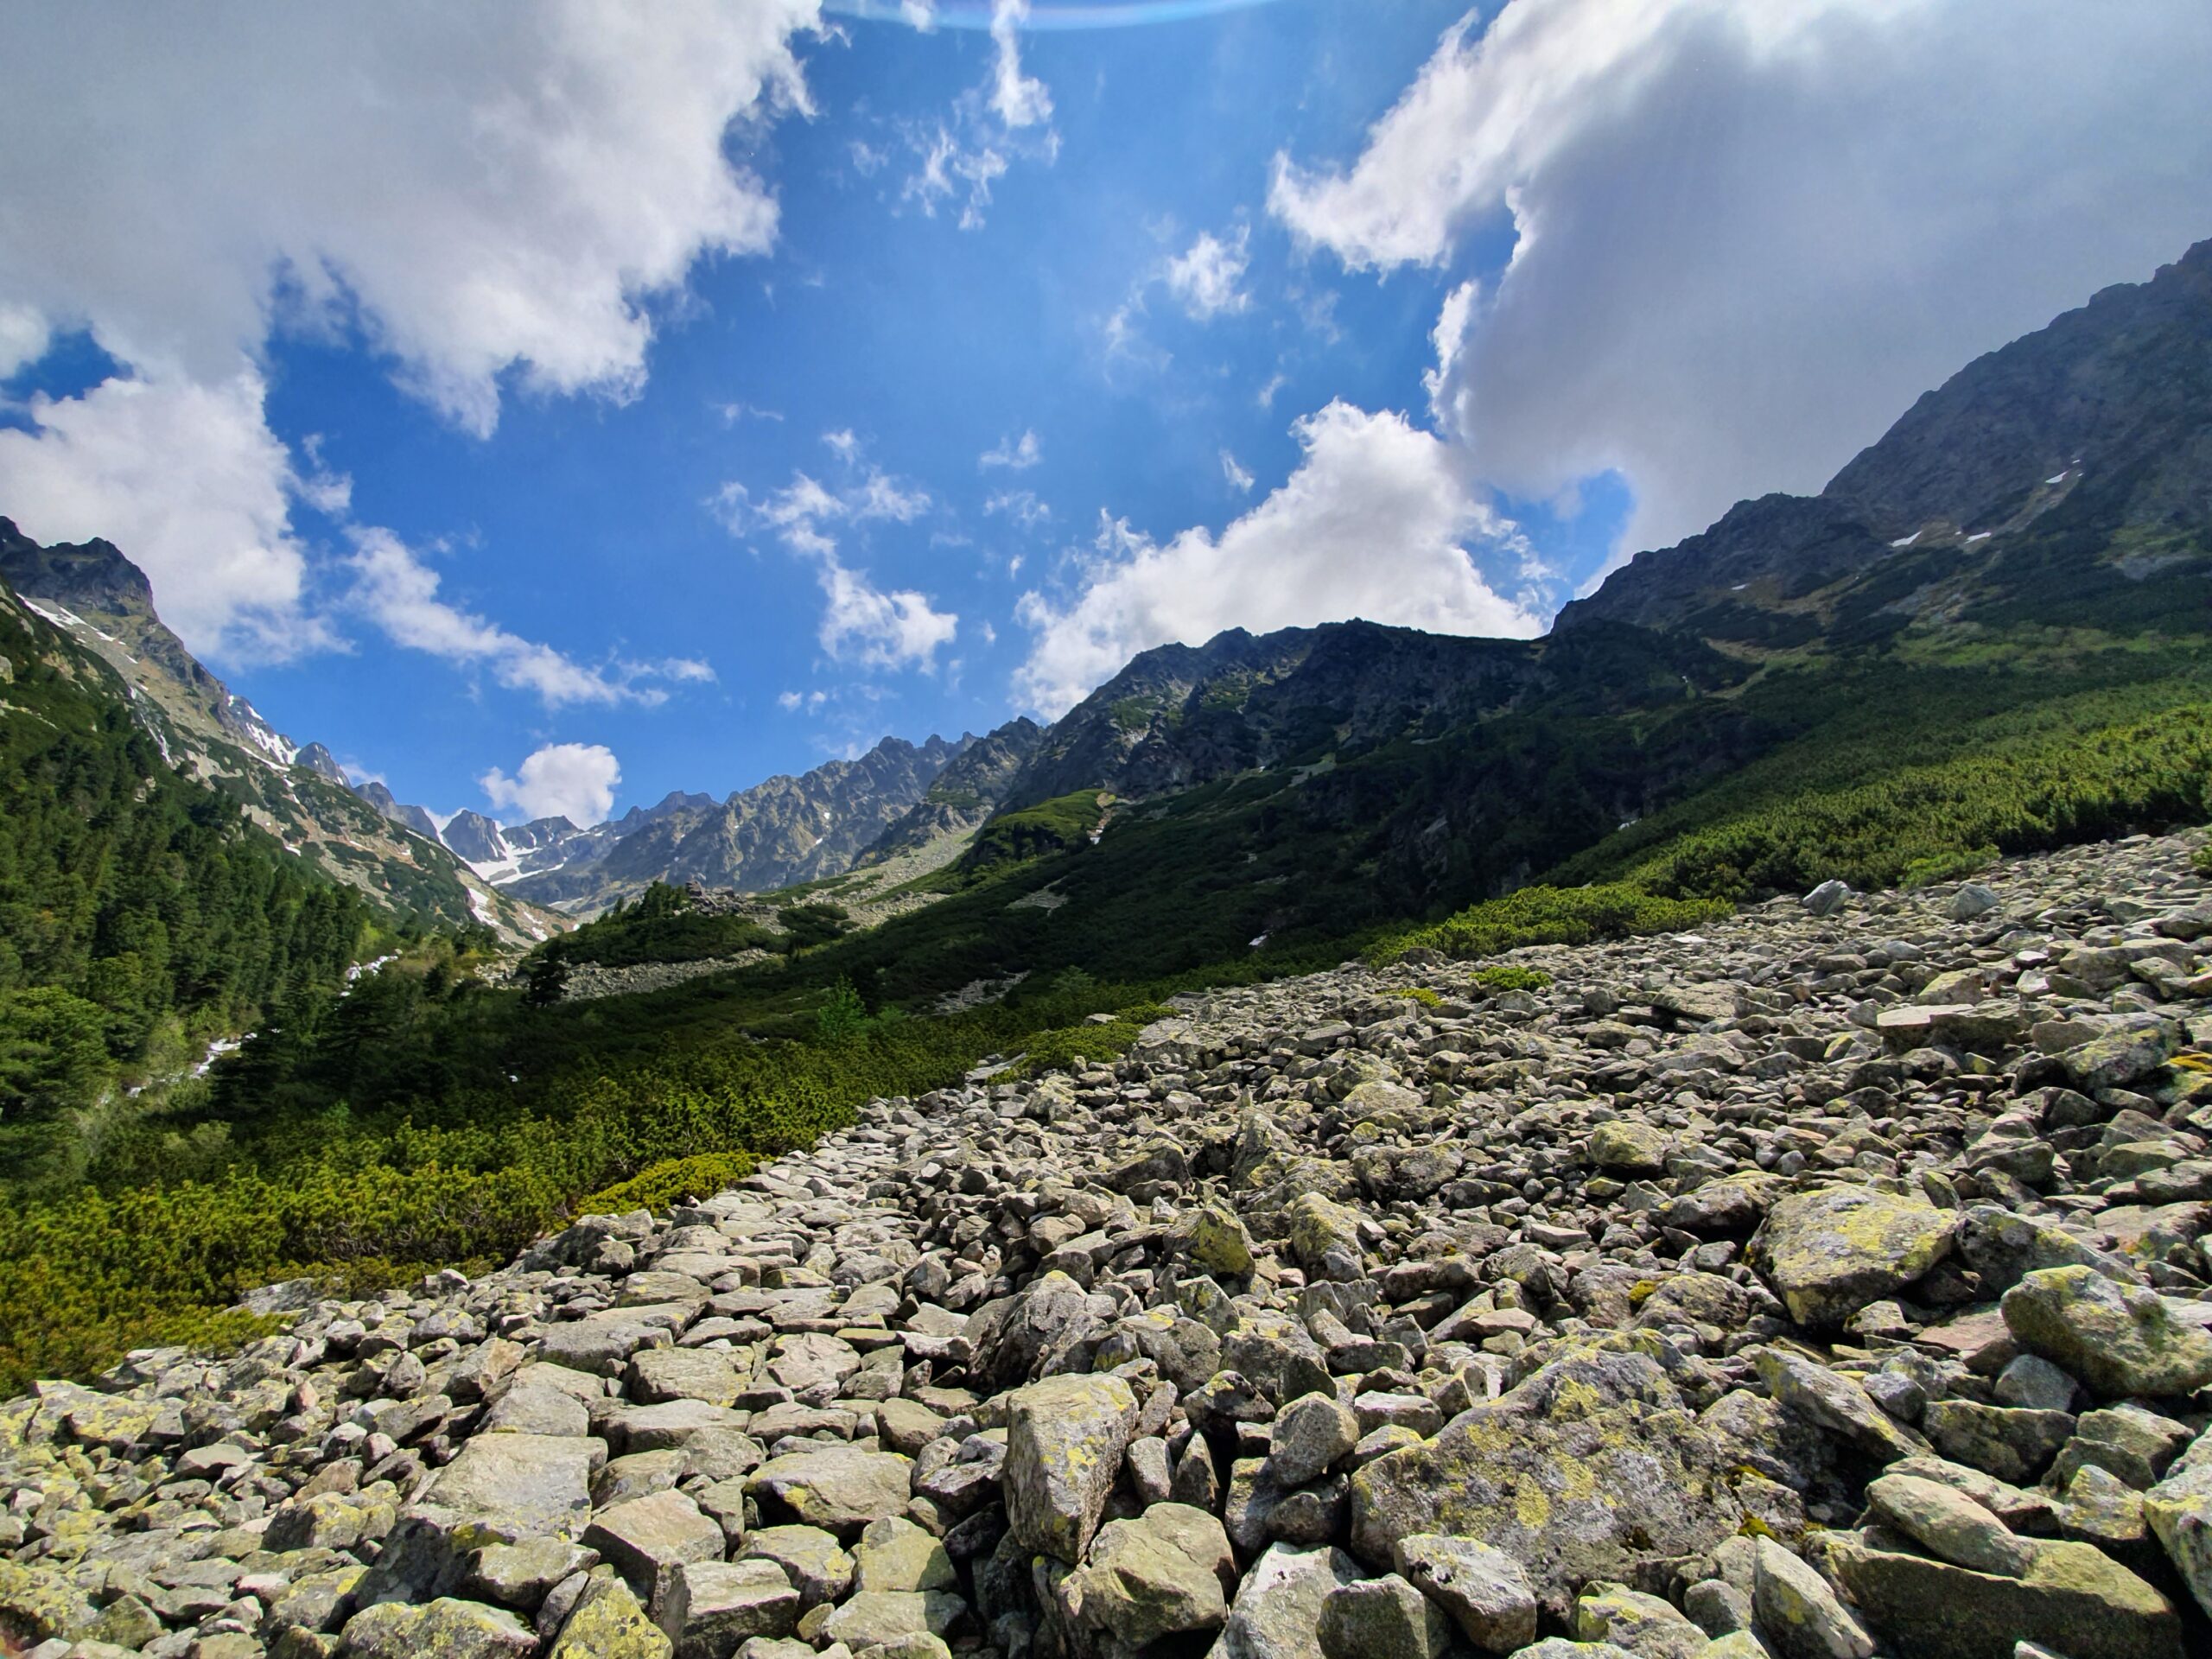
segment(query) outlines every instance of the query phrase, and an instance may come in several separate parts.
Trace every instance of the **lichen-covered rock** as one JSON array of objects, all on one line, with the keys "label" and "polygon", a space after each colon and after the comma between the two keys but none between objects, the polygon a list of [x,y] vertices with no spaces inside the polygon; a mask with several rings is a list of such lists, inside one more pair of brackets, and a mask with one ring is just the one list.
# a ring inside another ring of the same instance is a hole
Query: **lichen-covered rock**
[{"label": "lichen-covered rock", "polygon": [[343,1628],[340,1651],[349,1659],[528,1659],[538,1646],[535,1633],[508,1611],[452,1599],[440,1599],[421,1606],[387,1602],[357,1613]]},{"label": "lichen-covered rock", "polygon": [[1343,1552],[1325,1546],[1302,1548],[1277,1543],[1269,1546],[1242,1580],[1214,1652],[1217,1659],[1325,1659],[1319,1635],[1324,1605],[1333,1590],[1360,1579],[1357,1564]]},{"label": "lichen-covered rock", "polygon": [[1871,1510],[1886,1524],[1905,1534],[1938,1558],[1972,1570],[2016,1578],[2024,1573],[2035,1553],[2028,1541],[2015,1536],[1997,1516],[1966,1495],[1946,1485],[1910,1475],[1890,1474],[1869,1483],[1866,1491]]},{"label": "lichen-covered rock", "polygon": [[1783,1659],[1870,1659],[1875,1646],[1858,1621],[1816,1572],[1770,1539],[1754,1540],[1752,1602],[1756,1628]]},{"label": "lichen-covered rock", "polygon": [[1131,1438],[1137,1415],[1136,1400],[1126,1382],[1116,1377],[1071,1376],[1047,1379],[1015,1391],[1007,1402],[1007,1454],[1002,1475],[1010,1534],[1026,1548],[1072,1565],[1080,1561],[1096,1527]]},{"label": "lichen-covered rock", "polygon": [[1407,1580],[1394,1573],[1339,1586],[1324,1599],[1319,1631],[1319,1644],[1327,1659],[1441,1659],[1451,1645],[1451,1627],[1443,1611]]},{"label": "lichen-covered rock", "polygon": [[1564,1620],[1580,1586],[1594,1579],[1627,1579],[1647,1555],[1685,1555],[1712,1548],[1735,1532],[1741,1517],[1710,1442],[1658,1365],[1647,1356],[1592,1346],[1547,1364],[1501,1399],[1463,1411],[1433,1440],[1389,1453],[1361,1468],[1351,1479],[1351,1548],[1363,1560],[1384,1567],[1401,1539],[1438,1533],[1481,1539],[1515,1559],[1526,1572],[1541,1605]]},{"label": "lichen-covered rock", "polygon": [[2177,1611],[2160,1592],[2090,1545],[2062,1541],[2043,1541],[2026,1572],[2017,1578],[1980,1573],[1923,1556],[1873,1547],[1862,1534],[1833,1535],[1823,1559],[1872,1632],[1899,1651],[1921,1659],[2012,1659],[2016,1642],[2035,1642],[2074,1659],[2183,1659],[2182,1626]]},{"label": "lichen-covered rock", "polygon": [[610,1571],[594,1571],[590,1583],[563,1624],[547,1656],[547,1659],[671,1659],[672,1643],[668,1635],[648,1618],[645,1609],[626,1584]]},{"label": "lichen-covered rock", "polygon": [[1942,1261],[1950,1249],[1958,1222],[1955,1212],[1936,1208],[1924,1199],[1846,1184],[1789,1195],[1774,1204],[1751,1244],[1751,1258],[1799,1322],[1821,1329],[1833,1328],[1859,1309],[1911,1286]]},{"label": "lichen-covered rock", "polygon": [[2175,1320],[2156,1291],[2117,1284],[2087,1266],[2071,1266],[2031,1272],[2002,1298],[2005,1324],[2024,1347],[2057,1364],[2103,1397],[2182,1395],[2212,1382],[2212,1334]]},{"label": "lichen-covered rock", "polygon": [[1609,1643],[1641,1656],[1641,1659],[1694,1659],[1706,1644],[1706,1634],[1669,1602],[1621,1584],[1599,1580],[1590,1583],[1573,1606],[1571,1625],[1576,1638],[1586,1643]]},{"label": "lichen-covered rock", "polygon": [[748,1493],[772,1499],[801,1523],[847,1537],[855,1536],[872,1521],[904,1511],[911,1491],[913,1461],[896,1453],[873,1452],[860,1446],[826,1445],[818,1450],[796,1452],[770,1459],[746,1478]]},{"label": "lichen-covered rock", "polygon": [[1586,1153],[1591,1164],[1601,1170],[1630,1175],[1656,1172],[1662,1168],[1672,1141],[1663,1130],[1631,1118],[1621,1118],[1599,1124],[1589,1135]]},{"label": "lichen-covered rock", "polygon": [[1109,1635],[1129,1649],[1141,1649],[1166,1638],[1218,1630],[1227,1618],[1226,1592],[1234,1580],[1234,1563],[1228,1539],[1216,1516],[1186,1504],[1155,1503],[1135,1518],[1111,1522],[1100,1529],[1084,1565],[1062,1581],[1059,1592],[1069,1619],[1098,1636]]},{"label": "lichen-covered rock", "polygon": [[1538,1615],[1536,1599],[1525,1572],[1515,1559],[1478,1540],[1431,1534],[1398,1539],[1392,1552],[1395,1571],[1443,1609],[1474,1647],[1486,1653],[1510,1654],[1535,1641]]}]

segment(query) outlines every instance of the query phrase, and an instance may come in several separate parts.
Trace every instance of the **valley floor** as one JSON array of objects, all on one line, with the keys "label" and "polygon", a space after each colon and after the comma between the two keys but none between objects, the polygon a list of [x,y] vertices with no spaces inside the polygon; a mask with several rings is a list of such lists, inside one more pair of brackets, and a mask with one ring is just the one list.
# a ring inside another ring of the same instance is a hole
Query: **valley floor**
[{"label": "valley floor", "polygon": [[1065,1073],[872,1103],[857,1124],[672,1213],[590,1217],[474,1283],[450,1271],[375,1301],[321,1301],[302,1284],[290,1330],[228,1356],[146,1351],[93,1388],[51,1383],[1,1409],[0,1620],[43,1655],[277,1656],[888,1655],[1416,1655],[2011,1657],[2017,1640],[2078,1659],[2212,1651],[2212,892],[2184,838],[2139,838],[1995,865],[1972,887],[1774,902],[1685,934],[1513,953],[1514,980],[1428,957],[1183,998],[1128,1051]]}]

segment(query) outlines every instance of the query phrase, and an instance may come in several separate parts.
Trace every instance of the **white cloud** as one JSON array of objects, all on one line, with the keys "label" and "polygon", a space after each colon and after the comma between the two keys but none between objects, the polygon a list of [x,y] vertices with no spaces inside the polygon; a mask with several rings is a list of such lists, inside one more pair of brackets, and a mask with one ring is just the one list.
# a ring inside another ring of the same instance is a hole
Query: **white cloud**
[{"label": "white cloud", "polygon": [[1051,124],[1053,107],[1048,87],[1021,68],[1018,33],[1029,16],[1028,0],[995,0],[989,27],[994,47],[992,67],[982,84],[962,92],[945,119],[926,124],[899,123],[898,130],[919,164],[902,184],[899,199],[934,219],[939,207],[960,197],[958,226],[969,232],[982,227],[995,183],[1007,174],[1014,160],[1033,160],[1049,167],[1057,161],[1060,139]]},{"label": "white cloud", "polygon": [[524,759],[512,779],[494,766],[478,780],[494,810],[512,810],[525,820],[559,816],[584,829],[603,822],[611,815],[615,789],[622,778],[616,756],[605,746],[569,742],[544,745]]},{"label": "white cloud", "polygon": [[[230,379],[239,351],[257,348],[274,317],[308,327],[354,321],[396,359],[405,383],[469,430],[491,429],[507,371],[546,391],[631,396],[642,383],[652,323],[641,302],[677,289],[702,253],[761,253],[775,236],[776,205],[760,180],[730,164],[721,141],[734,119],[805,105],[791,37],[817,19],[817,0],[673,0],[646,13],[570,0],[539,6],[216,7],[186,18],[117,0],[88,0],[61,13],[14,7],[0,14],[0,56],[37,67],[0,103],[0,152],[8,155],[8,234],[0,239],[0,303],[29,308],[51,324],[88,324],[109,352],[142,368],[172,367],[206,385]],[[57,143],[54,134],[97,129],[98,143]]]},{"label": "white cloud", "polygon": [[858,439],[849,428],[825,432],[823,435],[823,442],[842,460],[849,464],[856,459],[860,447]]},{"label": "white cloud", "polygon": [[983,510],[987,516],[1004,516],[1024,529],[1034,529],[1052,518],[1051,508],[1033,492],[1027,490],[1009,490],[995,493],[984,500]]},{"label": "white cloud", "polygon": [[26,365],[35,361],[45,353],[49,340],[49,329],[44,319],[29,306],[0,302],[0,379],[10,377]]},{"label": "white cloud", "polygon": [[331,631],[307,607],[308,558],[289,525],[289,498],[307,488],[264,420],[264,385],[257,370],[235,362],[228,377],[208,385],[175,376],[156,379],[111,378],[70,399],[33,398],[28,407],[32,429],[0,429],[0,506],[33,538],[49,543],[109,539],[147,573],[162,616],[192,649],[232,660],[280,660],[332,644]]},{"label": "white cloud", "polygon": [[901,200],[917,204],[925,217],[934,218],[938,206],[951,200],[963,185],[967,192],[957,223],[963,231],[982,228],[984,211],[991,203],[991,185],[1009,170],[1006,156],[992,143],[964,144],[950,128],[939,125],[930,137],[910,137],[917,153],[922,157],[921,169],[908,178],[902,188]]},{"label": "white cloud", "polygon": [[1443,632],[1525,637],[1539,632],[1539,620],[1523,603],[1502,596],[1485,582],[1471,549],[1521,565],[1529,555],[1521,537],[1471,492],[1446,443],[1395,413],[1370,414],[1338,401],[1293,427],[1305,455],[1288,481],[1217,535],[1194,527],[1160,544],[1106,517],[1078,591],[1062,604],[1033,592],[1023,596],[1018,614],[1037,636],[1014,684],[1023,704],[1056,716],[1120,669],[1134,653],[1172,640],[1197,644],[1232,626],[1263,631],[1357,617]]},{"label": "white cloud", "polygon": [[1255,480],[1253,474],[1243,467],[1230,450],[1224,448],[1220,451],[1219,459],[1224,478],[1232,488],[1241,493],[1249,493],[1255,486]]},{"label": "white cloud", "polygon": [[[162,613],[195,650],[218,658],[284,658],[335,641],[306,607],[315,570],[289,518],[292,499],[334,517],[347,511],[351,483],[310,456],[300,468],[266,423],[257,359],[271,331],[361,333],[408,388],[470,432],[492,430],[505,386],[627,398],[643,385],[655,301],[675,295],[700,256],[766,251],[776,231],[775,201],[723,147],[733,124],[806,106],[791,38],[817,20],[817,0],[672,0],[646,14],[575,0],[535,7],[399,4],[378,8],[214,6],[187,18],[116,0],[89,0],[62,13],[0,9],[0,57],[36,68],[0,101],[0,153],[9,156],[0,253],[0,373],[38,355],[55,330],[84,328],[130,371],[73,398],[35,404],[33,430],[7,435],[0,489],[33,535],[114,539],[155,578]],[[98,143],[56,143],[54,134],[97,130]]]},{"label": "white cloud", "polygon": [[1262,386],[1255,397],[1255,404],[1264,410],[1272,409],[1275,397],[1287,385],[1287,376],[1278,371]]},{"label": "white cloud", "polygon": [[899,12],[904,20],[919,32],[931,33],[937,28],[938,17],[934,0],[899,0]]},{"label": "white cloud", "polygon": [[482,666],[499,685],[535,694],[550,709],[572,703],[664,702],[667,693],[644,682],[658,677],[694,682],[714,677],[710,666],[678,658],[656,664],[621,664],[612,673],[580,664],[553,647],[523,639],[439,597],[442,578],[389,531],[368,526],[353,531],[356,549],[348,561],[355,579],[348,603],[375,623],[394,643],[463,667]]},{"label": "white cloud", "polygon": [[999,445],[979,456],[979,467],[983,469],[998,468],[1017,471],[1026,470],[1039,463],[1041,457],[1039,441],[1034,430],[1025,430],[1018,440],[1002,438]]},{"label": "white cloud", "polygon": [[822,647],[833,659],[857,662],[864,667],[887,670],[912,667],[932,671],[936,651],[950,643],[957,632],[957,615],[936,610],[925,594],[906,589],[887,592],[877,588],[866,573],[848,569],[832,551],[817,558],[817,576],[828,601],[817,636]]},{"label": "white cloud", "polygon": [[1201,232],[1188,251],[1168,260],[1163,279],[1192,318],[1206,321],[1220,315],[1243,311],[1250,302],[1239,287],[1249,265],[1249,228],[1239,226],[1227,241],[1207,232]]},{"label": "white cloud", "polygon": [[866,574],[844,563],[832,527],[881,521],[911,523],[930,508],[927,493],[904,486],[874,467],[864,479],[846,490],[832,490],[802,472],[794,474],[791,484],[757,500],[740,482],[726,483],[709,505],[734,536],[771,531],[792,552],[813,563],[826,604],[817,636],[823,649],[831,658],[881,671],[912,667],[932,671],[938,650],[953,640],[958,622],[957,614],[938,611],[926,595],[911,588],[884,592]]},{"label": "white cloud", "polygon": [[2206,232],[2203,181],[2212,171],[2202,88],[2212,82],[2212,12],[2196,0],[2141,0],[2092,8],[2050,0],[1513,0],[1484,25],[1476,13],[1453,29],[1350,168],[1314,171],[1279,157],[1269,205],[1298,237],[1357,269],[1446,264],[1474,232],[1510,221],[1517,242],[1508,268],[1480,292],[1457,287],[1440,321],[1435,406],[1483,477],[1516,495],[1542,499],[1610,468],[1626,475],[1637,499],[1623,550],[1666,543],[1703,526],[1740,496],[1775,489],[1813,491],[1930,385],[2113,281],[2139,281]]},{"label": "white cloud", "polygon": [[1050,120],[1053,108],[1049,91],[1041,80],[1024,74],[1020,60],[1018,30],[1031,13],[1028,0],[995,0],[990,30],[995,52],[990,102],[992,110],[1009,130],[1039,125]]}]

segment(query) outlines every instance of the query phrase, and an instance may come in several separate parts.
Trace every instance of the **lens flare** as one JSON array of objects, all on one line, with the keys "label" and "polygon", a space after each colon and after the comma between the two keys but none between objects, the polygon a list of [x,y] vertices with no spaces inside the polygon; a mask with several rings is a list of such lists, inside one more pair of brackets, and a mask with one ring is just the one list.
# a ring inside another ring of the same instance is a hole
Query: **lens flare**
[{"label": "lens flare", "polygon": [[[1025,32],[1057,32],[1125,28],[1198,19],[1277,3],[1277,0],[1127,0],[1119,3],[1049,3],[1043,0],[1033,0],[1030,10],[1016,25]],[[991,28],[995,7],[986,0],[940,0],[931,8],[934,28],[986,30]],[[909,9],[898,0],[825,0],[824,13],[868,21],[887,22],[912,26]]]}]

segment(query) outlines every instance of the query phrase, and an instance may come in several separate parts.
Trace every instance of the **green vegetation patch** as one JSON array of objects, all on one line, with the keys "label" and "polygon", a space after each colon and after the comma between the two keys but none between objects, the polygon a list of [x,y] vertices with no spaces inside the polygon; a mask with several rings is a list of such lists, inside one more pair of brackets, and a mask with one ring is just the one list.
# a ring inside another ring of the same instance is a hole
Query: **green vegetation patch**
[{"label": "green vegetation patch", "polygon": [[580,1199],[575,1207],[582,1214],[620,1214],[640,1209],[662,1212],[681,1200],[708,1198],[733,1185],[753,1172],[759,1160],[746,1153],[714,1153],[661,1160],[634,1177]]},{"label": "green vegetation patch", "polygon": [[1554,976],[1545,970],[1513,965],[1498,964],[1480,969],[1472,976],[1476,984],[1493,992],[1539,992],[1550,988],[1554,982]]},{"label": "green vegetation patch", "polygon": [[1669,899],[1624,883],[1574,888],[1535,886],[1471,907],[1441,922],[1389,938],[1372,948],[1372,959],[1392,962],[1414,949],[1432,950],[1455,959],[1473,960],[1535,944],[1580,944],[1599,940],[1684,930],[1731,912],[1732,906],[1714,900]]},{"label": "green vegetation patch", "polygon": [[1110,798],[1096,790],[1084,790],[995,817],[986,824],[955,868],[965,876],[1081,847],[1097,831]]}]

